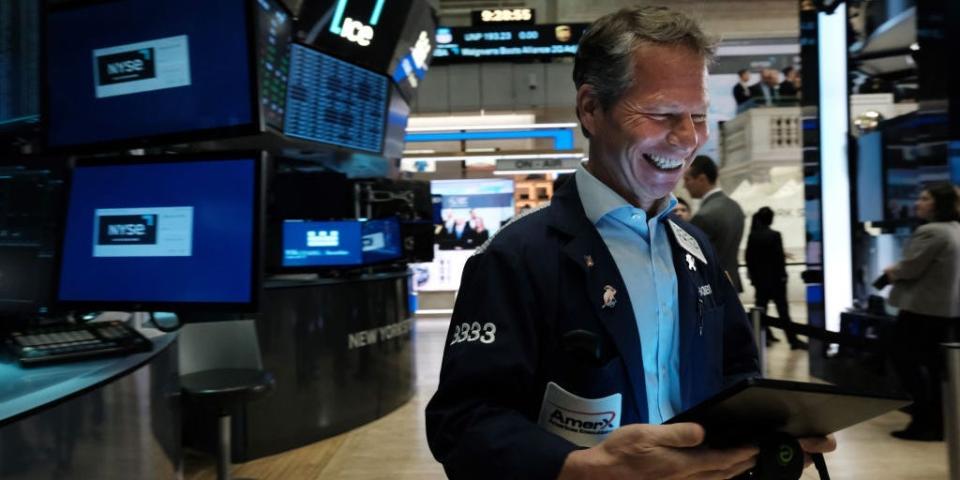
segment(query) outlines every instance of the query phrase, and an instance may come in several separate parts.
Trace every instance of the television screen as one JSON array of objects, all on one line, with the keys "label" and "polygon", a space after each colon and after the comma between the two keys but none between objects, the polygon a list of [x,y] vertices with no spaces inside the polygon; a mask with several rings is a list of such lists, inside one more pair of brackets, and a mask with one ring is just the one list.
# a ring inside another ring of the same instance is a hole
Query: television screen
[{"label": "television screen", "polygon": [[288,88],[284,133],[289,136],[367,152],[378,153],[382,152],[388,95],[388,85],[386,77],[361,68],[299,44],[294,44],[291,49],[291,64]]},{"label": "television screen", "polygon": [[14,159],[0,159],[0,316],[40,314],[47,313],[52,303],[56,246],[62,220],[62,213],[66,167],[66,159],[44,159],[21,157]]},{"label": "television screen", "polygon": [[249,2],[234,0],[206,0],[199,2],[184,0],[125,0],[72,4],[52,10],[48,16],[46,59],[49,124],[47,143],[55,147],[124,141],[135,142],[152,137],[218,129],[251,128],[256,119],[254,91],[251,84],[255,77],[251,72],[250,29],[255,23],[248,22]]},{"label": "television screen", "polygon": [[123,306],[148,307],[178,311],[209,307],[238,311],[254,309],[259,285],[259,237],[262,218],[261,193],[262,163],[259,154],[238,154],[219,157],[131,157],[78,164],[71,179],[62,249],[58,299],[66,303],[119,308]]},{"label": "television screen", "polygon": [[42,3],[35,0],[5,0],[0,3],[0,130],[14,129],[37,123],[39,119],[39,55],[41,16]]},{"label": "television screen", "polygon": [[394,218],[362,221],[362,248],[363,264],[377,263],[397,259],[403,256],[403,244],[399,222]]},{"label": "television screen", "polygon": [[282,239],[283,249],[281,266],[287,269],[300,269],[309,270],[314,267],[337,267],[366,265],[398,259],[403,256],[403,242],[399,223],[395,217],[386,219],[326,221],[284,220],[282,227]]},{"label": "television screen", "polygon": [[436,240],[441,250],[475,249],[480,246],[504,224],[514,216],[514,181],[507,179],[465,179],[461,180],[431,180],[431,194],[442,196],[442,227],[436,235]]},{"label": "television screen", "polygon": [[282,226],[283,231],[282,236],[283,252],[281,266],[286,267],[305,267],[361,265],[363,261],[362,229],[360,222],[354,220],[340,221],[319,221],[285,220]]}]

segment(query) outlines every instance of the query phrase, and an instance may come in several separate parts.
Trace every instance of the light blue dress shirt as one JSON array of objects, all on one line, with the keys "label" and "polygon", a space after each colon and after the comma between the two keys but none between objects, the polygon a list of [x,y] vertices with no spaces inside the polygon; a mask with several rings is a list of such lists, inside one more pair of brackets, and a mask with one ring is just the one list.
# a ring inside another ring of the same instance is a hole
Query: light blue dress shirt
[{"label": "light blue dress shirt", "polygon": [[634,207],[581,166],[574,175],[580,198],[588,219],[593,223],[610,252],[625,284],[633,308],[639,334],[644,372],[649,419],[649,424],[660,424],[674,416],[681,406],[679,372],[679,318],[677,277],[674,269],[670,244],[666,230],[666,217],[678,202],[671,193],[667,202],[663,202],[655,217],[648,219],[645,210]]}]

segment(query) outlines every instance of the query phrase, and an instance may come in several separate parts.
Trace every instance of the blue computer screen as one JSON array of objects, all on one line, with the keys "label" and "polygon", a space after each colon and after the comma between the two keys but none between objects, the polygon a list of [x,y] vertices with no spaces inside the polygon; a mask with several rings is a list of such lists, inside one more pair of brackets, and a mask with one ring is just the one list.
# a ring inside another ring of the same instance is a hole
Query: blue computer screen
[{"label": "blue computer screen", "polygon": [[388,97],[388,84],[385,77],[295,43],[291,49],[291,56],[284,133],[288,136],[370,152],[380,153],[382,149]]},{"label": "blue computer screen", "polygon": [[357,221],[315,221],[285,220],[283,224],[283,247],[282,266],[287,267],[305,267],[358,265],[363,263],[362,238],[361,224]]},{"label": "blue computer screen", "polygon": [[257,185],[257,159],[242,159],[118,165],[79,166],[75,169],[70,187],[58,295],[59,300],[81,302],[191,303],[251,303],[256,254],[255,250]]},{"label": "blue computer screen", "polygon": [[399,223],[395,217],[386,219],[370,220],[362,222],[363,263],[374,263],[397,259],[403,255],[402,240]]},{"label": "blue computer screen", "polygon": [[51,11],[48,18],[47,75],[49,98],[49,121],[48,144],[55,146],[87,144],[250,124],[254,118],[248,43],[247,2],[235,0],[127,0],[102,2]]}]

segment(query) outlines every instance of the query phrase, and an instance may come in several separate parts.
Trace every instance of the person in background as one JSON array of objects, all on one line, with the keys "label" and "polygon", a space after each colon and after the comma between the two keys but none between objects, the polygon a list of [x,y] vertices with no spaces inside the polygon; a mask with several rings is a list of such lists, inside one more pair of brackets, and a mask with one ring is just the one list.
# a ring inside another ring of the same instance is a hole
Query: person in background
[{"label": "person in background", "polygon": [[776,104],[780,99],[779,86],[780,86],[779,71],[771,68],[764,68],[761,73],[761,81],[751,86],[751,95],[755,102],[761,105],[772,106]]},{"label": "person in background", "polygon": [[750,77],[750,71],[747,69],[742,69],[737,72],[739,81],[733,88],[733,95],[738,106],[750,100],[752,95],[751,89],[749,85]]},{"label": "person in background", "polygon": [[779,84],[779,93],[781,97],[797,97],[799,94],[799,70],[792,66],[788,66],[783,69],[782,72],[784,76],[784,80]]},{"label": "person in background", "polygon": [[484,244],[489,237],[489,231],[485,228],[483,218],[475,214],[470,223],[471,227],[468,232],[464,237],[464,248],[477,248]]},{"label": "person in background", "polygon": [[743,291],[738,271],[738,253],[744,230],[745,216],[739,204],[724,193],[717,184],[718,169],[714,161],[708,156],[700,155],[695,158],[692,164],[683,177],[684,185],[693,198],[702,199],[699,209],[690,222],[706,233],[714,247],[726,272],[738,293]]},{"label": "person in background", "polygon": [[900,261],[884,270],[887,279],[893,285],[888,302],[899,309],[895,331],[896,342],[893,358],[904,387],[914,400],[911,423],[903,430],[892,432],[893,437],[910,440],[943,441],[943,409],[941,393],[941,376],[943,372],[943,361],[939,344],[956,338],[957,327],[960,320],[960,220],[957,190],[951,184],[941,183],[924,188],[915,204],[916,216],[927,223],[916,229],[906,245]]},{"label": "person in background", "polygon": [[[745,253],[748,275],[756,291],[755,306],[765,310],[771,299],[776,306],[778,318],[783,321],[791,322],[786,291],[787,282],[786,261],[781,234],[771,228],[774,212],[768,207],[762,207],[753,215]],[[794,332],[786,331],[787,336],[791,349],[808,349],[807,343],[799,340]],[[767,342],[775,341],[771,330],[767,326]]]},{"label": "person in background", "polygon": [[674,209],[674,213],[683,221],[689,222],[692,216],[692,212],[690,207],[688,203],[685,199],[681,197],[677,197],[677,204]]}]

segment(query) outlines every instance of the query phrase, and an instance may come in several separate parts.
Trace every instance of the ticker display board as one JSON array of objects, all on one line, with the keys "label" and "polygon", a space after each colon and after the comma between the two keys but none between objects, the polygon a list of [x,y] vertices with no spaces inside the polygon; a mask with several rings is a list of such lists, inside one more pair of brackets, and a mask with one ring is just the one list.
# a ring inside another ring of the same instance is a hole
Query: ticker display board
[{"label": "ticker display board", "polygon": [[483,61],[505,61],[542,60],[552,58],[574,56],[580,39],[589,24],[585,23],[521,25],[502,25],[467,27],[438,27],[436,35],[436,47],[433,53],[433,64],[461,63]]},{"label": "ticker display board", "polygon": [[291,46],[290,80],[288,86],[284,134],[289,136],[363,151],[381,153],[384,134],[388,96],[388,81],[386,77],[298,44]]}]

